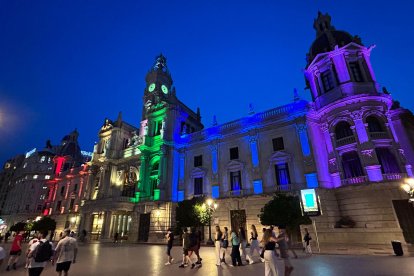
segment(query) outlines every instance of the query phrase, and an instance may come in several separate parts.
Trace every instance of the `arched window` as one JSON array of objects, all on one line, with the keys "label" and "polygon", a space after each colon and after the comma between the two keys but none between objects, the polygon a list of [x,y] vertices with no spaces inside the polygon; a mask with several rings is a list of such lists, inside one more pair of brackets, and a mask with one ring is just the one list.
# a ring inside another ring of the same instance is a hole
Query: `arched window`
[{"label": "arched window", "polygon": [[384,132],[384,128],[380,121],[379,121],[377,117],[373,116],[369,116],[366,118],[366,122],[368,125],[368,131],[371,132]]},{"label": "arched window", "polygon": [[377,148],[375,149],[379,163],[380,163],[382,172],[384,174],[397,173],[401,173],[401,171],[396,158],[392,152],[388,148],[380,147],[382,148]]},{"label": "arched window", "polygon": [[350,152],[344,153],[342,156],[342,165],[344,173],[344,178],[347,179],[357,177],[365,175],[364,174],[359,156],[357,152],[356,151],[352,151]]},{"label": "arched window", "polygon": [[345,121],[340,121],[335,127],[335,131],[336,139],[338,140],[346,137],[353,136],[353,132],[349,123]]}]

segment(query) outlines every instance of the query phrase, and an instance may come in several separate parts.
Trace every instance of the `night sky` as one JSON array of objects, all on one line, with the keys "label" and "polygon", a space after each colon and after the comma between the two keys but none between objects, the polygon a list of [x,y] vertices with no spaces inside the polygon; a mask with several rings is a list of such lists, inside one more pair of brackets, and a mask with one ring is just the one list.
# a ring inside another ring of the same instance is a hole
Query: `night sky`
[{"label": "night sky", "polygon": [[192,109],[201,108],[202,121],[206,127],[211,125],[213,114],[220,124],[247,115],[249,102],[253,103],[255,111],[263,111],[292,101],[293,89],[297,88],[302,98],[309,99],[309,90],[304,90],[305,84],[302,71],[306,64],[305,56],[315,37],[313,22],[318,10],[331,14],[333,27],[361,37],[364,45],[377,44],[372,53],[372,61],[379,85],[384,85],[405,108],[414,109],[413,47],[414,33],[412,18],[413,5],[407,1],[335,1],[331,0],[263,1],[136,1],[76,1],[52,0],[35,1],[1,0],[0,5],[0,162],[36,147],[43,148],[48,138],[56,145],[64,135],[77,128],[82,149],[92,151],[100,127],[106,116],[114,120],[121,110],[124,120],[138,127],[141,116],[142,97],[145,86],[145,76],[160,51],[165,55],[179,98]]}]

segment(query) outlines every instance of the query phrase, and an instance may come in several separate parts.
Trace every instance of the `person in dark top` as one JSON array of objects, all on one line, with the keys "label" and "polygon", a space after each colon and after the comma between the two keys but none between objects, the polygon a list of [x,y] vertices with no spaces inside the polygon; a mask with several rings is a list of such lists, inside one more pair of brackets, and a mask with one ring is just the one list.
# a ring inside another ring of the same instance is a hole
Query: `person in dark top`
[{"label": "person in dark top", "polygon": [[119,234],[117,231],[114,235],[114,241],[112,242],[117,243],[118,242]]},{"label": "person in dark top", "polygon": [[306,254],[312,254],[312,248],[311,250],[310,240],[312,240],[312,239],[309,233],[307,228],[304,228],[305,232],[304,240],[305,244],[305,250]]},{"label": "person in dark top", "polygon": [[171,250],[173,246],[174,236],[171,228],[169,228],[165,237],[166,237],[167,241],[167,252],[168,260],[166,264],[165,262],[165,265],[169,265],[172,264],[173,260],[174,260],[171,255]]},{"label": "person in dark top", "polygon": [[194,268],[195,265],[201,265],[201,261],[202,259],[200,258],[199,251],[201,244],[201,231],[197,231],[195,228],[191,228],[190,238],[190,242],[189,257],[191,258],[192,253],[193,253],[197,256],[197,260],[192,268]]},{"label": "person in dark top", "polygon": [[271,229],[266,229],[265,233],[264,231],[262,242],[263,241],[264,256],[265,270],[265,276],[270,276],[272,275],[277,276],[278,274],[276,266],[275,253],[274,255],[276,244],[277,241],[278,243],[278,239],[273,237]]}]

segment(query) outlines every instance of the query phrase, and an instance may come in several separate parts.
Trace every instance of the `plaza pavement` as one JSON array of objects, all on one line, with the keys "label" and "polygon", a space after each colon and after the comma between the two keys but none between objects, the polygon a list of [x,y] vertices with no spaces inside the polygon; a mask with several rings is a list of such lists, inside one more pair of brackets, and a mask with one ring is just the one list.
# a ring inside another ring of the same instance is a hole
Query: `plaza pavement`
[{"label": "plaza pavement", "polygon": [[[85,245],[80,245],[77,263],[72,265],[69,275],[73,276],[94,275],[122,276],[126,275],[143,276],[171,276],[175,275],[220,276],[236,275],[241,276],[255,276],[264,275],[264,263],[258,263],[241,267],[231,267],[227,265],[216,267],[215,262],[214,247],[201,247],[201,254],[203,261],[203,267],[196,269],[184,268],[178,268],[181,257],[181,251],[179,247],[173,247],[174,265],[165,266],[165,246],[155,245],[121,244],[109,244],[93,243]],[[364,276],[376,275],[380,276],[397,275],[414,275],[414,257],[378,256],[322,255],[315,255],[307,257],[300,253],[298,259],[290,259],[295,268],[291,276]],[[0,275],[14,276],[27,274],[24,268],[24,257],[19,260],[19,266],[17,271],[5,272],[6,265],[5,261],[0,268]],[[50,263],[41,275],[57,275]],[[283,261],[278,259],[277,264],[280,276],[283,276]],[[228,257],[227,263],[231,262]],[[6,245],[7,250],[10,245]]]}]

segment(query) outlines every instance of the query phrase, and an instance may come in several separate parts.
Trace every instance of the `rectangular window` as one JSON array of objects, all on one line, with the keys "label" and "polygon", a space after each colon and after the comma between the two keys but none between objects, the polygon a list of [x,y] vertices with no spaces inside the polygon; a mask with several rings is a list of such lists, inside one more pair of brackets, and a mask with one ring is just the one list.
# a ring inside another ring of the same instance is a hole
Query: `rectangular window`
[{"label": "rectangular window", "polygon": [[334,88],[334,82],[332,76],[332,74],[330,70],[327,70],[321,74],[321,78],[324,90],[324,92],[327,92]]},{"label": "rectangular window", "polygon": [[45,175],[45,179],[50,179],[50,175]]},{"label": "rectangular window", "polygon": [[38,175],[33,175],[33,179],[37,179],[38,177]]},{"label": "rectangular window", "polygon": [[202,195],[203,193],[203,178],[194,178],[194,195]]},{"label": "rectangular window", "polygon": [[237,191],[242,189],[241,176],[241,171],[237,171],[235,172],[230,172],[230,176],[231,188],[232,191]]},{"label": "rectangular window", "polygon": [[157,123],[156,121],[156,131],[155,135],[157,136],[161,134],[162,125],[162,121],[158,121]]},{"label": "rectangular window", "polygon": [[285,150],[284,149],[284,144],[283,137],[280,137],[272,139],[273,149],[275,151]]},{"label": "rectangular window", "polygon": [[63,196],[65,190],[65,186],[62,186],[60,191],[60,195]]},{"label": "rectangular window", "polygon": [[194,167],[202,167],[202,155],[197,155],[199,156],[195,156],[194,159]]},{"label": "rectangular window", "polygon": [[78,186],[77,182],[74,186],[74,190],[72,191],[76,192],[78,187]]},{"label": "rectangular window", "polygon": [[359,61],[354,61],[356,62],[349,62],[350,74],[351,72],[352,77],[355,82],[362,82],[364,81],[363,78],[360,66],[358,62]]},{"label": "rectangular window", "polygon": [[282,163],[284,164],[279,164],[275,165],[275,170],[277,185],[283,185],[290,184],[290,177],[289,173],[288,164],[286,163]]},{"label": "rectangular window", "polygon": [[239,154],[238,147],[233,147],[235,148],[230,148],[230,160],[239,159]]}]

